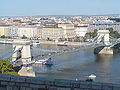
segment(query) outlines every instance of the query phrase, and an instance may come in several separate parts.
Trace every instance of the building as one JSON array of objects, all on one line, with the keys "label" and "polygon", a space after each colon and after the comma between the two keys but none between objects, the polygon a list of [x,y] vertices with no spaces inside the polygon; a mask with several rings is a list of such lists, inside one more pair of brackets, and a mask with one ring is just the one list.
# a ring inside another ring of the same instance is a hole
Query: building
[{"label": "building", "polygon": [[57,28],[53,27],[45,27],[40,30],[42,30],[41,33],[41,39],[48,40],[59,40],[60,38],[64,38],[64,30],[61,28],[55,27]]},{"label": "building", "polygon": [[100,29],[113,28],[113,30],[118,31],[120,34],[120,23],[95,23],[93,24],[89,24],[88,30],[91,32],[95,29]]},{"label": "building", "polygon": [[24,36],[25,37],[29,38],[30,39],[37,39],[52,40],[63,40],[68,39],[66,40],[71,39],[72,39],[76,36],[75,34],[75,30],[74,25],[70,24],[61,24],[57,25],[56,23],[47,23],[46,22],[45,27],[33,26],[0,26],[0,36],[4,35],[7,36],[14,38],[16,38],[20,37],[20,38]]},{"label": "building", "polygon": [[0,36],[4,36],[3,35],[7,37],[18,37],[18,27],[14,26],[0,26]]},{"label": "building", "polygon": [[36,27],[36,31],[34,31],[34,39],[42,39],[42,28],[38,26]]},{"label": "building", "polygon": [[18,27],[18,37],[23,37],[24,36],[30,39],[34,39],[39,38],[39,34],[40,36],[38,27],[30,26],[25,26],[23,27]]},{"label": "building", "polygon": [[49,23],[51,24],[46,23],[48,24],[44,26],[46,27],[42,27],[41,34],[41,39],[48,40],[60,40],[71,39],[75,37],[76,35],[75,34],[75,30],[74,25],[70,24],[65,23],[67,24],[58,24],[58,27],[57,24],[53,23],[54,24]]},{"label": "building", "polygon": [[75,33],[75,29],[73,24],[65,23],[63,24],[58,24],[58,28],[59,27],[63,28],[64,32],[63,31],[64,35],[64,38],[69,39],[71,39],[75,37],[76,36]]},{"label": "building", "polygon": [[18,27],[16,26],[10,26],[9,29],[9,37],[16,38],[18,37]]},{"label": "building", "polygon": [[0,36],[4,36],[2,35],[6,36],[10,36],[10,26],[3,25],[5,26],[0,26]]},{"label": "building", "polygon": [[41,26],[46,27],[56,27],[54,28],[58,27],[58,24],[55,22],[45,22],[41,24],[43,25]]},{"label": "building", "polygon": [[76,26],[75,29],[75,33],[77,37],[84,37],[87,32],[88,32],[88,26]]}]

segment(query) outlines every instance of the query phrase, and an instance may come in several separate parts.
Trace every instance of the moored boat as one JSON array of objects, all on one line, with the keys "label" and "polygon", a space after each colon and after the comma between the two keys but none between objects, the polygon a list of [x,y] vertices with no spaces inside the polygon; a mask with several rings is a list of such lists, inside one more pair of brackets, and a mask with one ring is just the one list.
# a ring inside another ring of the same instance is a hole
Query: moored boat
[{"label": "moored boat", "polygon": [[49,59],[44,59],[35,61],[36,64],[40,64],[49,65],[53,65],[53,63],[51,59],[52,58],[47,58]]},{"label": "moored boat", "polygon": [[32,42],[32,45],[35,46],[41,45],[40,44],[40,42]]},{"label": "moored boat", "polygon": [[67,44],[67,41],[63,41],[65,42],[60,42],[56,45],[61,46],[67,46],[66,42]]},{"label": "moored boat", "polygon": [[0,40],[0,43],[3,44],[12,44],[13,42],[13,40]]}]

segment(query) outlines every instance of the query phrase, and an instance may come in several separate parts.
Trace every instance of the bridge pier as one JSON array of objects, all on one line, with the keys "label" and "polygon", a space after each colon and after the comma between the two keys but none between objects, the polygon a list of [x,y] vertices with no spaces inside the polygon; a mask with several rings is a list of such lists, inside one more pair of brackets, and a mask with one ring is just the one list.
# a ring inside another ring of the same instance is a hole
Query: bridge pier
[{"label": "bridge pier", "polygon": [[109,47],[105,47],[98,53],[101,54],[113,54],[113,49],[112,49]]},{"label": "bridge pier", "polygon": [[19,71],[18,74],[22,76],[30,76],[35,77],[35,72],[33,70],[32,66],[27,67],[23,66]]}]

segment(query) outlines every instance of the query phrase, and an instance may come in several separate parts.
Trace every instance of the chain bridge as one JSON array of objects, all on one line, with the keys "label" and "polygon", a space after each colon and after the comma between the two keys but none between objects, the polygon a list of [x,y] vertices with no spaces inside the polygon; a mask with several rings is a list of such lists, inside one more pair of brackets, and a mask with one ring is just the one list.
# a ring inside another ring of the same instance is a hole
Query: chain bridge
[{"label": "chain bridge", "polygon": [[90,40],[88,40],[90,41],[85,43],[87,44],[83,45],[74,47],[65,49],[63,50],[47,50],[38,48],[34,48],[37,50],[38,55],[34,56],[32,54],[33,52],[31,47],[30,46],[30,41],[28,40],[14,40],[13,45],[13,46],[12,50],[8,50],[7,54],[1,56],[0,58],[2,59],[6,59],[10,58],[11,55],[12,57],[12,62],[17,62],[21,61],[22,62],[21,64],[23,65],[36,63],[34,62],[41,59],[56,57],[55,56],[67,53],[74,52],[81,50],[81,49],[94,48],[94,53],[99,54],[113,54],[114,49],[119,49],[120,45],[120,39],[117,39],[110,36],[109,33],[110,33],[109,30],[98,30],[97,36],[94,38]]}]

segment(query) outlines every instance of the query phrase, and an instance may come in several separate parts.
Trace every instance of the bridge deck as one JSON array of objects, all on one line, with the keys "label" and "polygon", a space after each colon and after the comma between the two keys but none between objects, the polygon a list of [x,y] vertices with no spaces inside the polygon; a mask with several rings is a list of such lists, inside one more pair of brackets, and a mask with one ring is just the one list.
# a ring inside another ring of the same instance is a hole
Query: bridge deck
[{"label": "bridge deck", "polygon": [[[35,60],[47,58],[54,57],[54,56],[67,53],[79,51],[79,50],[84,49],[90,48],[95,47],[93,48],[100,46],[104,46],[104,44],[99,43],[101,44],[88,43],[85,45],[78,46],[70,48],[69,48],[62,50],[57,51],[59,50],[55,51],[56,50],[51,50],[51,52],[47,52],[45,53],[44,51],[44,53],[33,58],[33,60]],[[46,49],[46,51],[47,51],[47,50]]]}]

